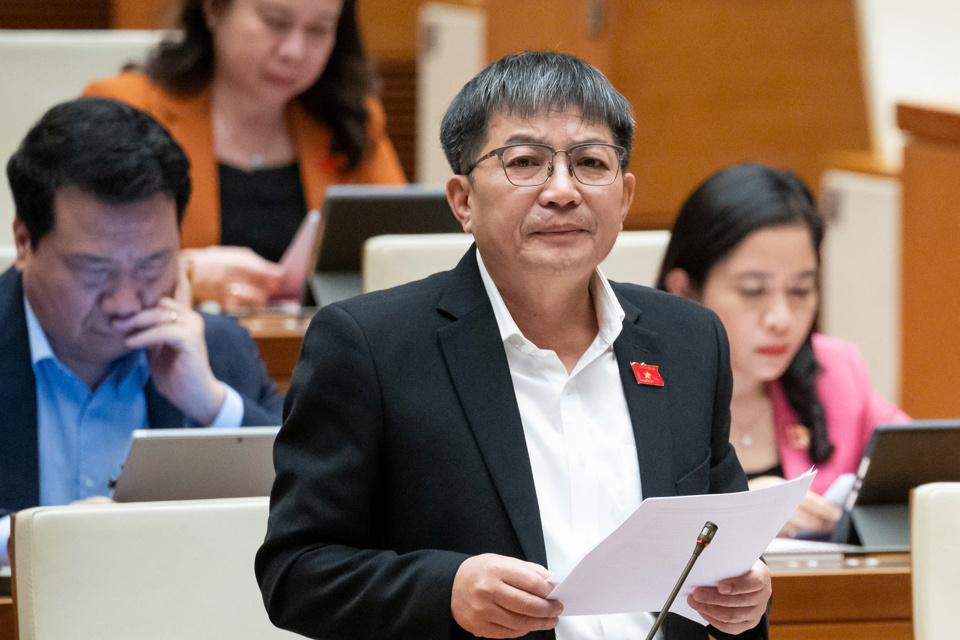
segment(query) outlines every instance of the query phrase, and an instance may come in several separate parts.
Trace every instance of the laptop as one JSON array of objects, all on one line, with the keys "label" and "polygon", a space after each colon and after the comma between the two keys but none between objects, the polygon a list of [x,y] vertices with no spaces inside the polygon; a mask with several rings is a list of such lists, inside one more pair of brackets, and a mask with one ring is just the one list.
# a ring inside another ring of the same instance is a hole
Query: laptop
[{"label": "laptop", "polygon": [[269,495],[275,475],[272,456],[273,442],[280,427],[247,427],[232,429],[191,428],[135,430],[130,451],[118,478],[113,481],[114,499],[119,502],[225,498]]},{"label": "laptop", "polygon": [[363,244],[370,237],[387,234],[462,233],[462,228],[450,209],[444,188],[412,184],[401,186],[373,185],[333,185],[327,189],[321,210],[316,242],[313,274],[304,293],[303,303],[307,306],[322,306],[358,295],[363,292],[361,271]]},{"label": "laptop", "polygon": [[904,552],[910,550],[910,528],[909,497],[911,489],[926,483],[945,481],[960,481],[960,420],[930,420],[899,424],[881,424],[876,427],[864,452],[853,487],[844,505],[844,514],[834,532],[834,541],[860,545],[867,552]]}]

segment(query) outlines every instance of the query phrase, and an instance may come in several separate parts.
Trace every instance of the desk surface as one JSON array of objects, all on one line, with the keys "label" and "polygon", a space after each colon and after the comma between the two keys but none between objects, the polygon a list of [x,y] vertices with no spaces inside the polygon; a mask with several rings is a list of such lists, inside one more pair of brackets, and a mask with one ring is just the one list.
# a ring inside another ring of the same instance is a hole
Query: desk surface
[{"label": "desk surface", "polygon": [[[774,571],[773,576],[773,603],[771,607],[771,640],[806,640],[810,638],[821,640],[864,640],[878,638],[889,640],[912,640],[912,608],[909,557],[908,553],[856,558],[859,563],[853,564],[850,557],[843,568],[831,571]],[[14,636],[11,598],[0,596],[0,640],[12,640]]]},{"label": "desk surface", "polygon": [[773,602],[771,608],[771,640],[796,640],[811,638],[822,640],[855,640],[881,638],[888,640],[912,640],[912,605],[909,554],[884,554],[873,556],[848,556],[843,567],[833,570],[773,571]]},{"label": "desk surface", "polygon": [[263,312],[237,318],[241,325],[248,330],[256,343],[267,368],[268,375],[276,382],[281,392],[286,394],[293,369],[298,359],[303,338],[312,315],[282,314]]},{"label": "desk surface", "polygon": [[0,640],[13,640],[16,635],[14,626],[12,602],[10,596],[0,596]]}]

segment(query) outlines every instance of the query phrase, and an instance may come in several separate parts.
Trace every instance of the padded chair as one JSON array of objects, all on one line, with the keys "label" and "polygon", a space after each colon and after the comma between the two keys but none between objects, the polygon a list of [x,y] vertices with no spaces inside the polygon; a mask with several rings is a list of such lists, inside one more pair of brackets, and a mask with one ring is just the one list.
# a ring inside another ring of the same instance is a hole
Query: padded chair
[{"label": "padded chair", "polygon": [[633,283],[648,286],[654,286],[666,248],[670,238],[670,231],[624,231],[620,233],[614,246],[600,266],[606,276],[612,281]]},{"label": "padded chair", "polygon": [[15,260],[16,256],[16,246],[11,244],[12,245],[0,245],[0,273],[1,273],[11,266]]},{"label": "padded chair", "polygon": [[265,611],[253,572],[254,555],[266,532],[268,498],[246,498],[30,508],[16,514],[13,559],[15,604],[18,617],[20,640],[109,640],[193,638],[267,639],[300,637],[273,627]]},{"label": "padded chair", "polygon": [[957,637],[956,607],[960,601],[960,495],[960,483],[945,482],[922,485],[914,490],[911,501],[911,519],[913,622],[915,640],[951,640]]},{"label": "padded chair", "polygon": [[[436,272],[453,269],[473,241],[471,234],[417,234],[376,236],[365,242],[362,268],[364,292],[380,290],[424,278]],[[669,231],[625,231],[620,233],[613,249],[601,265],[606,276],[613,281],[631,282],[653,286],[670,236]]]}]

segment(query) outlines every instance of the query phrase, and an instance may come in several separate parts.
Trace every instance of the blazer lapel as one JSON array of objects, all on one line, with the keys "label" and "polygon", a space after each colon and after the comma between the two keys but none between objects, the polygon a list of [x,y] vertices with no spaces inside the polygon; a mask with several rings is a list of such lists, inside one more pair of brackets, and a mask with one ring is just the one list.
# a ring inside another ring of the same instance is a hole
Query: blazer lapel
[{"label": "blazer lapel", "polygon": [[453,318],[453,322],[438,331],[440,346],[452,380],[481,453],[503,503],[526,559],[546,566],[547,561],[535,487],[520,415],[509,369],[497,323],[481,280],[475,254],[472,247],[455,270],[438,308]]},{"label": "blazer lapel", "polygon": [[0,415],[4,416],[0,430],[0,512],[18,509],[39,504],[39,468],[36,383],[31,360],[23,299],[22,279],[19,273],[11,267],[0,279],[0,349],[4,355],[0,359]]},{"label": "blazer lapel", "polygon": [[674,472],[670,465],[672,454],[672,440],[670,436],[669,371],[660,371],[665,381],[665,387],[638,384],[631,365],[635,362],[656,365],[661,362],[657,334],[641,326],[641,311],[621,296],[617,297],[625,313],[623,328],[614,346],[628,408],[633,426],[637,449],[643,497],[676,495],[677,491],[673,480]]}]

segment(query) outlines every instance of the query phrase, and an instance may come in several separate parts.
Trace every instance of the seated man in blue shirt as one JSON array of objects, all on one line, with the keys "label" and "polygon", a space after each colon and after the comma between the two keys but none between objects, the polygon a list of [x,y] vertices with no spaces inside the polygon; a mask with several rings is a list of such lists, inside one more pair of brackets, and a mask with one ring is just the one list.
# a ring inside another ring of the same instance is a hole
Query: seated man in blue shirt
[{"label": "seated man in blue shirt", "polygon": [[8,163],[7,172],[17,211],[13,226],[17,253],[14,267],[0,275],[0,556],[5,563],[10,512],[32,506],[110,499],[109,480],[119,474],[134,428],[227,427],[280,424],[282,397],[268,376],[251,337],[235,321],[196,313],[185,300],[186,279],[178,276],[179,227],[191,190],[188,159],[169,133],[151,116],[114,100],[84,98],[55,106],[32,128]]}]

